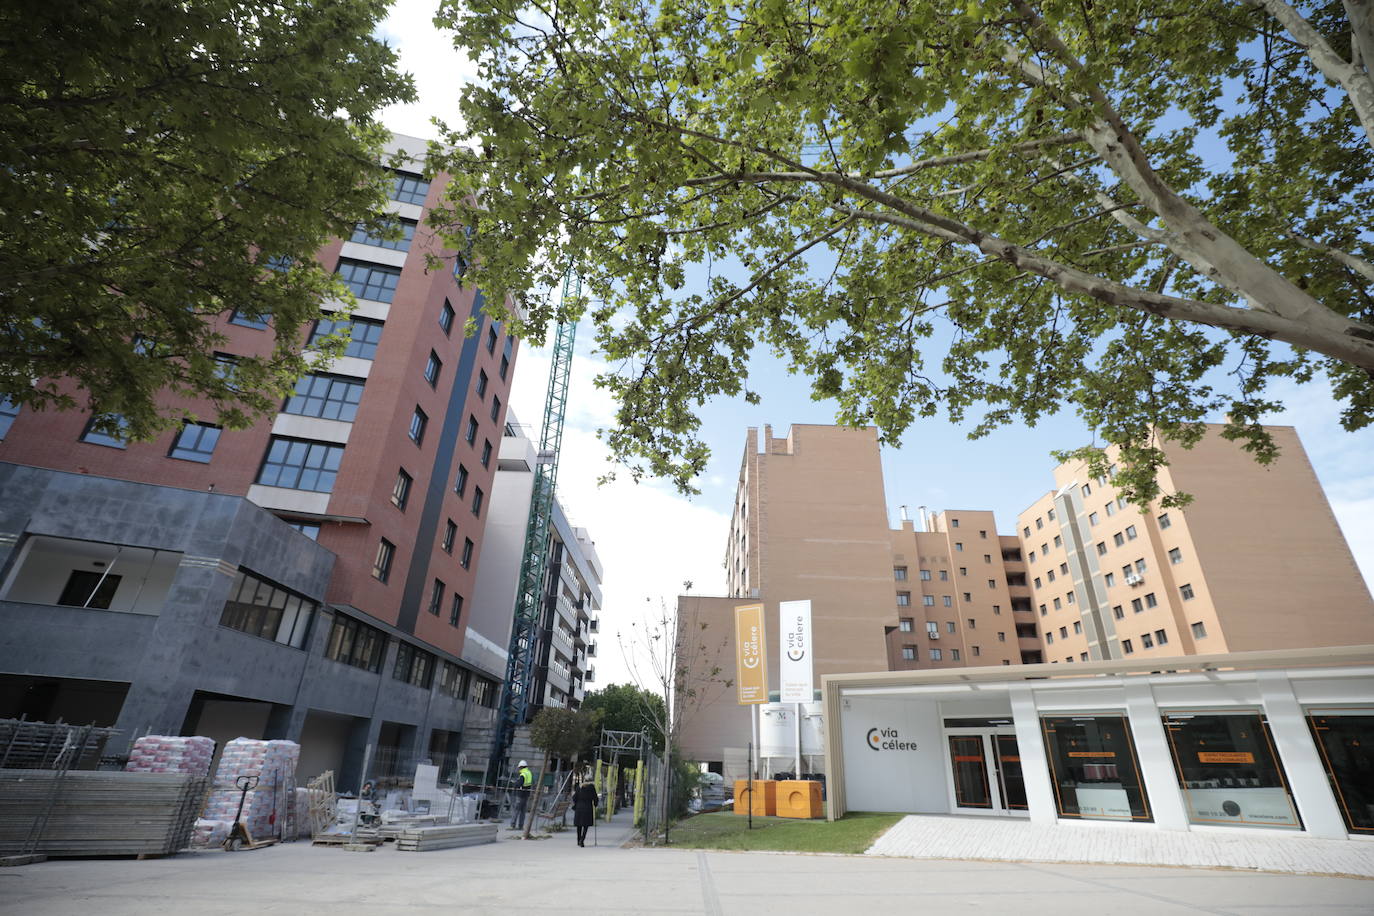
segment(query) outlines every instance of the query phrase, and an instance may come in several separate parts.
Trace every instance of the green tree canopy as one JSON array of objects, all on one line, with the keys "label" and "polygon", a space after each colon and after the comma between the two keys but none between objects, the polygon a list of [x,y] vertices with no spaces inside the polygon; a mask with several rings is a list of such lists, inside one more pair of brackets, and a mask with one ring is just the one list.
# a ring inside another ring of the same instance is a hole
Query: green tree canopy
[{"label": "green tree canopy", "polygon": [[530,737],[533,744],[545,752],[546,759],[554,757],[569,760],[588,752],[595,742],[595,724],[592,716],[583,710],[575,711],[557,707],[546,707],[538,711],[531,724]]},{"label": "green tree canopy", "polygon": [[[752,347],[766,346],[810,379],[814,396],[838,400],[841,422],[875,425],[892,442],[917,418],[944,414],[974,434],[1072,408],[1104,442],[1122,445],[1120,486],[1140,502],[1155,497],[1162,438],[1195,443],[1205,418],[1229,416],[1227,434],[1267,461],[1275,451],[1257,419],[1279,406],[1272,382],[1326,380],[1351,431],[1374,417],[1374,80],[1374,32],[1369,3],[1196,0],[1102,3],[1014,0],[956,2],[627,0],[548,5],[516,0],[449,1],[439,15],[480,66],[480,82],[465,89],[447,167],[459,175],[452,200],[477,194],[481,208],[455,203],[447,218],[455,228],[476,222],[481,252],[472,280],[490,292],[524,294],[529,317],[519,330],[538,338],[549,321],[582,313],[545,294],[567,270],[583,275],[620,420],[607,441],[628,467],[690,485],[707,460],[695,410],[711,395],[754,397],[745,370]],[[1101,451],[1084,449],[1099,474],[1107,467]]]},{"label": "green tree canopy", "polygon": [[635,732],[646,731],[656,753],[663,753],[663,725],[666,721],[666,709],[662,695],[631,684],[613,684],[585,695],[581,709],[597,717],[598,729]]},{"label": "green tree canopy", "polygon": [[[77,6],[33,0],[14,0],[0,15],[0,337],[0,398],[37,407],[89,406],[115,432],[113,415],[122,417],[124,434],[141,438],[180,421],[167,404],[169,394],[201,399],[218,422],[243,426],[251,413],[272,409],[310,362],[299,355],[301,324],[318,315],[323,298],[348,292],[312,259],[329,236],[348,236],[360,220],[377,227],[386,197],[387,173],[379,163],[386,134],[375,117],[383,105],[414,97],[410,79],[397,73],[395,54],[371,34],[387,10],[387,0],[198,0],[192,3],[153,3],[146,0],[90,0]],[[242,356],[232,368],[212,355],[222,339],[206,320],[233,311],[271,323],[275,344],[266,354]]]}]

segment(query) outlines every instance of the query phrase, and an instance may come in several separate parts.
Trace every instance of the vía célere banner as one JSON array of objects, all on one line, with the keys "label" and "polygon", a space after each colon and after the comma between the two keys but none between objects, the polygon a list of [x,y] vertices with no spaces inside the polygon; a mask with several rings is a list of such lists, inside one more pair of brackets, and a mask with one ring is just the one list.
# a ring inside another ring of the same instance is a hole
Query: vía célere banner
[{"label": "v\u00eda c\u00e9lere banner", "polygon": [[762,604],[741,605],[735,608],[735,635],[737,670],[737,689],[738,705],[764,704],[768,702],[768,685],[763,608]]}]

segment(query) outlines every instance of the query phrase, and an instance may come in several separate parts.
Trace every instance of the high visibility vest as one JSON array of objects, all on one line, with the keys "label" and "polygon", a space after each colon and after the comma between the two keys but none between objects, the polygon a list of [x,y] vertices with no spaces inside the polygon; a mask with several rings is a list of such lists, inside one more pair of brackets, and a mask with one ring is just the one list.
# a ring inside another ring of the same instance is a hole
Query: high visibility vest
[{"label": "high visibility vest", "polygon": [[521,779],[523,788],[528,789],[532,784],[533,778],[532,773],[529,768],[522,768],[517,772]]}]

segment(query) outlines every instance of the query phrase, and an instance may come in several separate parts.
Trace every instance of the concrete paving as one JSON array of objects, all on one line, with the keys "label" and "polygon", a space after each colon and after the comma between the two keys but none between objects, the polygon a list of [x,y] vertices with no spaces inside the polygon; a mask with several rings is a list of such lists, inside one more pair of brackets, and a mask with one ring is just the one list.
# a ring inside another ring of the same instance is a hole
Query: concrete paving
[{"label": "concrete paving", "polygon": [[927,860],[891,857],[712,852],[614,846],[630,834],[626,813],[597,830],[598,847],[576,848],[572,830],[541,840],[521,842],[504,829],[497,844],[425,853],[400,853],[390,845],[370,854],[298,843],[230,854],[211,850],[156,860],[58,860],[0,871],[0,912],[38,916],[153,916],[194,913],[198,916],[293,914],[452,916],[458,914],[700,914],[722,916],[918,913],[993,913],[1135,916],[1162,914],[1364,916],[1374,912],[1374,881],[1214,870]]},{"label": "concrete paving", "polygon": [[1149,825],[1090,821],[1039,825],[1020,818],[962,817],[911,815],[894,825],[867,852],[871,855],[945,859],[966,859],[1034,862],[1218,867],[1304,874],[1374,877],[1374,839],[1333,840],[1309,837],[1297,832],[1220,828],[1185,831],[1164,831]]}]

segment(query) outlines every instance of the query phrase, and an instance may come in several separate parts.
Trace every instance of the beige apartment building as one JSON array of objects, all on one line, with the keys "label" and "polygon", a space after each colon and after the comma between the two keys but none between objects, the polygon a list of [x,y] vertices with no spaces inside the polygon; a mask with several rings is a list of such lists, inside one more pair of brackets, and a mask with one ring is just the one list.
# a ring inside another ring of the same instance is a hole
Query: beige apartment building
[{"label": "beige apartment building", "polygon": [[1144,512],[1120,498],[1109,480],[1089,480],[1083,466],[1062,465],[1054,470],[1055,487],[1019,515],[1015,534],[998,534],[991,510],[944,510],[890,529],[876,429],[794,424],[786,437],[774,438],[771,427],[748,430],[726,552],[727,596],[679,598],[680,626],[698,634],[684,660],[698,673],[719,665],[723,672],[686,714],[683,737],[686,756],[736,769],[751,738],[750,713],[723,684],[734,672],[732,633],[735,606],[761,602],[765,608],[770,683],[776,684],[778,601],[811,600],[817,685],[825,674],[1034,664],[1374,643],[1374,604],[1293,429],[1272,428],[1283,457],[1268,469],[1215,434],[1191,450],[1173,449],[1162,482],[1166,491],[1182,490],[1196,497],[1187,508]]}]

